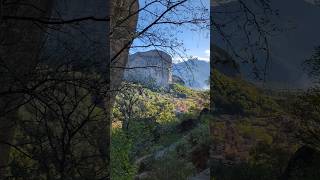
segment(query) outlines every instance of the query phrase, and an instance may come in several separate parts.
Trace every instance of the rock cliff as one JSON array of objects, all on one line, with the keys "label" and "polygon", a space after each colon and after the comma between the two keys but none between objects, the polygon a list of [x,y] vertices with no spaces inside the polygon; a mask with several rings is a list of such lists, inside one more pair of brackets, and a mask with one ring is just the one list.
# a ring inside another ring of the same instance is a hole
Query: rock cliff
[{"label": "rock cliff", "polygon": [[168,88],[172,81],[172,75],[171,71],[172,63],[172,57],[163,51],[155,50],[145,52],[138,52],[129,56],[129,60],[124,75],[124,79],[128,81],[134,82],[138,82],[148,86],[155,87],[159,87]]}]

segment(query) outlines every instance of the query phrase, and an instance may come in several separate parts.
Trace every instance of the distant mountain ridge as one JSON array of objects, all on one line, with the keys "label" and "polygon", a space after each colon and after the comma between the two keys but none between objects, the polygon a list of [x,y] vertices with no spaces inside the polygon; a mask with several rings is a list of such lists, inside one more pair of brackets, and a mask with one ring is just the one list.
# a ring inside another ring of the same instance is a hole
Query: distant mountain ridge
[{"label": "distant mountain ridge", "polygon": [[[197,59],[189,59],[187,61],[175,64],[173,64],[173,75],[180,76],[184,81],[186,86],[197,89],[208,89],[209,87],[208,81],[210,77],[210,62]],[[216,45],[211,45],[213,50],[211,57],[214,62],[214,68],[218,70],[221,73],[227,76],[232,77],[236,77],[241,76],[240,71],[240,65],[236,63],[233,59],[228,53],[228,52]]]},{"label": "distant mountain ridge", "polygon": [[[145,84],[150,84],[149,82],[154,82],[156,86],[161,87],[167,88],[172,82],[178,81],[186,86],[190,88],[197,89],[209,89],[210,67],[210,62],[197,59],[197,58],[177,63],[172,63],[172,59],[170,55],[162,51],[152,50],[150,51],[142,52],[138,52],[129,56],[129,61],[127,67],[132,68],[137,67],[141,67],[137,69],[127,69],[124,75],[124,79],[133,82],[139,82]],[[215,45],[213,45],[214,52],[212,53],[212,57],[215,61],[215,67],[218,71],[227,76],[232,77],[240,76],[239,66],[226,51],[219,47]],[[157,67],[147,67],[151,65],[152,66],[159,66]]]},{"label": "distant mountain ridge", "polygon": [[210,76],[210,66],[209,62],[196,59],[191,59],[186,61],[174,64],[173,65],[172,70],[172,74],[181,77],[185,83],[186,86],[191,88],[198,89],[208,89],[209,87],[208,83],[207,82]]}]

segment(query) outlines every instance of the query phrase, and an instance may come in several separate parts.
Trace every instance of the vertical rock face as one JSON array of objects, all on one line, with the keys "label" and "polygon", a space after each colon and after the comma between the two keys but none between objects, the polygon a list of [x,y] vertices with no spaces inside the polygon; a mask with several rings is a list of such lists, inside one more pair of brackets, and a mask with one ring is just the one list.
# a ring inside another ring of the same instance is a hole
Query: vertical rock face
[{"label": "vertical rock face", "polygon": [[[87,176],[94,179],[101,179],[110,175],[108,171],[110,160],[109,154],[110,140],[110,122],[108,118],[114,99],[116,93],[110,93],[109,89],[114,90],[119,86],[123,75],[123,70],[112,67],[125,66],[128,58],[128,50],[135,34],[136,26],[137,22],[138,0],[114,0],[110,1],[100,0],[76,0],[60,1],[56,0],[54,6],[55,12],[52,17],[66,20],[92,17],[93,19],[77,23],[58,25],[52,30],[50,30],[51,35],[47,43],[46,54],[50,57],[49,62],[55,66],[66,65],[70,65],[80,71],[87,68],[92,69],[95,73],[100,75],[105,81],[98,80],[97,88],[98,94],[101,94],[100,89],[103,93],[105,87],[109,95],[105,99],[101,99],[103,108],[108,110],[102,114],[103,118],[88,122],[83,129],[88,128],[90,132],[90,138],[82,138],[80,134],[74,135],[80,139],[78,143],[81,148],[75,146],[71,148],[79,150],[72,152],[76,159],[81,157],[75,155],[81,154],[86,157],[83,162],[90,164],[90,170],[93,174]],[[70,161],[71,166],[70,169],[75,170],[74,163]],[[88,145],[88,141],[93,144],[93,146]],[[110,21],[106,20],[110,15]],[[97,174],[96,170],[102,171]]]},{"label": "vertical rock face", "polygon": [[127,69],[125,70],[124,79],[128,81],[134,82],[138,82],[148,86],[155,87],[160,87],[169,88],[169,86],[172,82],[172,74],[171,70],[172,64],[172,57],[163,51],[155,50],[145,52],[139,52],[134,54],[129,57],[129,61],[127,65]]},{"label": "vertical rock face", "polygon": [[[58,66],[63,65],[70,65],[77,66],[81,64],[92,67],[96,64],[98,66],[102,69],[106,69],[106,65],[109,58],[109,44],[108,46],[109,39],[108,35],[110,23],[107,21],[84,20],[76,23],[66,23],[52,26],[48,31],[49,34],[45,50],[42,57],[44,61],[48,62],[52,65]],[[91,17],[98,19],[107,19],[110,9],[107,2],[103,0],[94,0],[90,1],[84,0],[77,0],[59,1],[55,0],[53,8],[54,10],[51,18],[54,19],[70,20]]]},{"label": "vertical rock face", "polygon": [[[86,18],[90,17],[91,19],[80,21],[76,23],[65,23],[52,26],[48,31],[49,35],[42,58],[46,62],[54,69],[61,66],[68,67],[72,66],[77,71],[81,71],[85,68],[92,69],[104,79],[108,79],[107,66],[110,54],[109,38],[110,22],[106,19],[109,17],[111,8],[106,0],[72,0],[64,1],[54,0],[52,19],[61,19],[65,21]],[[108,176],[109,150],[110,139],[109,134],[109,124],[106,112],[105,119],[98,119],[94,122],[90,121],[86,123],[82,129],[96,129],[89,133],[91,138],[85,138],[79,133],[75,133],[73,140],[78,137],[77,145],[74,144],[70,145],[71,149],[70,153],[77,159],[81,158],[79,154],[86,157],[81,161],[91,164],[90,171],[96,173],[94,169],[99,169],[103,172],[97,175],[89,175],[93,178],[100,178],[104,176]],[[64,161],[70,168],[69,172],[61,172],[62,176],[76,177],[72,171],[77,170],[86,175],[85,170],[81,165],[78,168],[75,163],[69,160]],[[49,126],[54,133],[61,131],[63,125],[58,121],[63,118],[58,116],[54,120]],[[99,92],[101,88],[107,86],[104,84],[100,84],[90,93]],[[68,120],[71,122],[76,123],[81,120],[81,118]],[[80,87],[75,86],[77,90],[74,96],[78,98],[77,95],[80,91]],[[83,78],[82,83],[89,81],[89,78]],[[106,110],[110,108],[110,104],[105,103]],[[65,147],[57,145],[59,151]],[[89,142],[96,145],[90,147]],[[58,165],[55,165],[56,170],[60,168]],[[67,100],[64,103],[71,105]],[[95,157],[91,156],[94,154],[99,155]],[[62,74],[60,70],[56,74]],[[66,87],[72,90],[72,86]],[[61,109],[67,109],[66,105]],[[67,99],[70,95],[65,94]],[[79,105],[83,102],[79,101]],[[72,79],[71,81],[76,81]]]},{"label": "vertical rock face", "polygon": [[[111,12],[111,30],[110,42],[111,72],[110,76],[111,84],[111,89],[116,90],[120,85],[123,79],[124,71],[124,67],[126,67],[128,60],[129,49],[134,38],[136,34],[136,28],[138,20],[139,4],[139,0],[111,0],[112,5]],[[111,104],[115,96],[115,93],[111,98]],[[121,67],[123,68],[116,68]]]},{"label": "vertical rock face", "polygon": [[174,75],[172,77],[172,83],[176,83],[184,86],[185,84],[184,80],[180,77],[180,76]]},{"label": "vertical rock face", "polygon": [[138,0],[114,0],[110,2],[110,8],[108,2],[104,0],[71,0],[69,1],[55,1],[54,5],[52,18],[67,20],[91,17],[98,19],[106,19],[110,15],[110,21],[90,20],[84,21],[79,23],[56,25],[53,29],[49,30],[50,35],[47,41],[44,60],[58,66],[62,64],[69,63],[75,67],[79,67],[81,71],[89,67],[93,68],[102,72],[106,72],[108,64],[111,66],[109,77],[111,81],[111,89],[117,89],[122,79],[124,70],[120,68],[113,67],[125,67],[127,63],[129,50],[131,43],[134,39],[138,17],[138,11],[139,7]]},{"label": "vertical rock face", "polygon": [[[17,20],[3,20],[2,17],[6,16],[31,17],[37,18],[50,16],[52,0],[26,0],[22,3],[18,2],[7,2],[1,1],[0,32],[0,60],[1,58],[0,67],[0,92],[14,91],[20,88],[26,84],[28,80],[28,75],[33,69],[37,63],[39,52],[41,48],[40,45],[43,41],[44,36],[42,28],[45,29],[46,25],[35,23],[31,21]],[[0,179],[4,179],[5,174],[4,167],[6,167],[8,162],[10,150],[9,144],[12,142],[15,129],[15,123],[17,120],[17,106],[22,103],[22,94],[4,93],[0,97]],[[31,5],[36,5],[37,9]]]},{"label": "vertical rock face", "polygon": [[[26,0],[22,2],[18,1],[5,3],[1,3],[0,30],[0,40],[1,38],[0,57],[1,61],[0,65],[0,92],[13,91],[21,89],[28,85],[28,76],[38,64],[40,60],[46,61],[58,66],[66,63],[79,64],[79,61],[96,64],[96,67],[102,72],[106,71],[104,78],[111,78],[106,84],[112,88],[116,88],[120,84],[123,74],[123,70],[116,69],[107,69],[108,65],[117,66],[120,64],[126,65],[128,57],[128,51],[135,32],[137,22],[138,0],[114,0],[110,1],[100,0],[70,0],[66,1],[54,0]],[[80,156],[88,157],[85,166],[81,171],[90,168],[101,172],[91,175],[90,178],[105,179],[109,174],[108,170],[109,122],[106,117],[101,120],[92,122],[95,131],[90,134],[90,145],[97,144],[99,147],[92,148],[83,140],[76,145],[82,148],[71,148],[79,150],[85,147],[89,148],[95,156],[90,156],[89,152],[76,153]],[[8,92],[9,96],[0,96],[0,180],[5,174],[2,168],[7,166],[10,152],[10,145],[13,140],[14,131],[18,117],[16,109],[18,103],[21,103],[22,95],[11,95]],[[28,17],[51,21],[67,21],[66,23],[57,25],[50,24],[50,29],[44,24],[27,20],[13,20],[3,21],[2,16],[7,16]],[[73,23],[67,20],[79,19],[88,17],[92,19]],[[106,101],[106,106],[110,108],[112,104],[113,95],[111,93],[111,101]],[[66,175],[78,172],[71,171],[62,173]],[[66,161],[73,163],[76,161],[68,159],[69,155]],[[46,35],[49,35],[45,45],[44,40]],[[111,14],[111,22],[107,19]],[[91,170],[88,174],[96,173]],[[114,60],[110,64],[110,58]],[[39,52],[43,52],[40,57]],[[110,75],[106,72],[110,71]],[[95,154],[99,153],[99,157]]]}]

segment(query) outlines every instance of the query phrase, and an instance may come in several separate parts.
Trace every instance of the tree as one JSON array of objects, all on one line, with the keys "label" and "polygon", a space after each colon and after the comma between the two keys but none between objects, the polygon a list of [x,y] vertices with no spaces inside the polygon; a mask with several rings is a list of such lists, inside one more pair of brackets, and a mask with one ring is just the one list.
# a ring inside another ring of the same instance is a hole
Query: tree
[{"label": "tree", "polygon": [[320,150],[320,138],[319,133],[320,133],[319,129],[320,125],[320,90],[317,88],[314,88],[310,89],[306,92],[298,96],[297,100],[296,101],[293,105],[293,111],[294,115],[296,115],[298,119],[299,130],[297,133],[297,137],[302,143],[318,150]]},{"label": "tree", "polygon": [[[265,81],[268,70],[268,65],[270,61],[270,57],[269,38],[276,32],[280,31],[278,25],[272,22],[271,19],[278,16],[278,11],[272,6],[271,2],[267,0],[253,1],[239,0],[229,4],[229,1],[219,1],[211,0],[211,15],[210,19],[211,29],[211,52],[213,52],[217,49],[216,42],[220,42],[221,46],[225,46],[224,49],[231,55],[226,62],[219,62],[219,59],[213,58],[216,56],[211,56],[210,63],[211,72],[210,76],[214,77],[214,72],[217,63],[248,64],[250,65],[252,73],[257,80]],[[214,83],[210,83],[211,110],[214,111]]]},{"label": "tree", "polygon": [[129,87],[125,87],[125,89],[120,91],[118,94],[118,100],[117,102],[119,110],[121,113],[123,117],[122,122],[122,128],[125,133],[128,133],[129,131],[131,121],[134,119],[135,109],[138,104],[140,99],[138,91],[142,92],[140,93],[141,95],[143,90],[142,87],[136,86],[138,87],[133,87],[127,86]]},{"label": "tree", "polygon": [[[25,103],[23,96],[22,89],[27,86],[28,78],[28,73],[33,70],[36,65],[38,60],[37,58],[43,42],[44,36],[41,29],[46,27],[45,23],[38,26],[30,21],[23,21],[19,20],[13,21],[8,21],[7,17],[16,16],[14,17],[29,16],[38,18],[43,16],[45,17],[49,17],[51,12],[50,6],[53,1],[45,1],[31,0],[26,3],[19,3],[15,2],[1,1],[1,15],[0,20],[1,32],[0,37],[1,41],[0,62],[1,65],[0,70],[1,74],[0,81],[0,90],[1,94],[0,99],[0,107],[1,111],[0,120],[0,177],[5,174],[2,169],[7,165],[7,162],[9,157],[10,147],[8,143],[11,143],[13,138],[15,126],[17,119],[17,109],[20,105]],[[37,8],[32,8],[31,4],[37,4]]]},{"label": "tree", "polygon": [[318,150],[320,150],[320,138],[319,134],[320,120],[319,122],[320,114],[320,90],[318,85],[320,78],[320,47],[316,47],[312,56],[308,59],[303,62],[303,66],[310,76],[316,83],[314,87],[310,88],[305,92],[298,95],[296,100],[293,105],[293,113],[297,116],[298,120],[299,130],[297,134],[297,138],[301,140],[302,143]]},{"label": "tree", "polygon": [[[33,163],[32,167],[56,167],[48,172],[41,168],[34,175],[45,175],[49,178],[73,178],[92,173],[98,178],[108,178],[108,162],[109,132],[108,110],[111,105],[109,98],[110,88],[115,81],[110,81],[109,42],[109,14],[116,13],[126,13],[128,7],[137,6],[137,1],[123,1],[122,8],[117,3],[109,4],[105,1],[46,1],[18,1],[10,2],[1,0],[1,74],[3,74],[1,84],[1,99],[2,107],[1,128],[0,158],[1,170],[7,169],[9,156],[9,146],[13,150],[12,153],[18,152],[19,157],[29,157]],[[78,112],[85,102],[90,108],[92,103],[87,101],[88,94],[94,94],[106,99],[102,113],[92,122],[92,118],[81,120],[81,114],[90,117],[91,111]],[[75,61],[77,61],[76,52],[82,47],[91,47],[86,51],[92,60],[89,69],[96,69],[97,73],[92,75],[79,72],[79,67]],[[86,153],[88,141],[78,141],[83,147],[82,152],[84,156],[76,156],[77,152],[68,151],[73,147],[67,142],[73,142],[71,137],[79,138],[84,131],[90,134],[92,143],[99,147],[93,147]],[[129,15],[128,20],[122,21],[126,25],[114,30],[114,34],[118,35],[123,29],[130,32],[122,34],[123,40],[120,45],[127,44],[128,34],[134,32],[137,14]],[[70,159],[70,155],[79,158],[85,158],[84,162],[89,161],[100,165],[94,169],[101,172],[88,172],[84,169],[77,169],[74,159]],[[27,106],[33,105],[30,119],[19,119],[17,112],[22,105]],[[17,133],[22,133],[34,140],[41,141],[41,143],[16,141]],[[14,129],[28,121],[34,126],[25,131],[14,132]],[[32,128],[43,130],[48,129],[43,136],[32,136]],[[78,36],[82,30],[86,31],[78,40],[72,41],[71,37],[78,27]],[[63,40],[68,44],[49,44],[53,38]],[[46,162],[39,155],[52,155],[51,151],[56,153]],[[45,50],[55,46],[59,51],[49,53]],[[30,151],[24,144],[28,144],[38,151]],[[115,24],[120,20],[115,16],[111,23]],[[99,153],[89,158],[90,151]],[[126,59],[125,51],[118,54]],[[0,177],[8,175],[3,171]],[[56,121],[48,126],[47,122]],[[44,146],[42,141],[49,143]],[[28,171],[29,176],[34,172]],[[56,52],[61,56],[54,56]],[[97,86],[92,83],[102,84]],[[75,117],[76,112],[80,117]],[[113,44],[112,49],[117,45]],[[115,12],[116,8],[120,12]],[[47,35],[46,41],[43,39]],[[60,135],[60,131],[65,132]],[[75,173],[75,169],[80,171]],[[70,170],[70,174],[66,173]]]},{"label": "tree", "polygon": [[[109,4],[105,0],[85,1],[48,1],[28,0],[30,1],[1,1],[1,39],[1,87],[0,96],[2,113],[1,122],[1,135],[0,152],[1,176],[7,176],[4,170],[9,168],[11,173],[24,171],[24,177],[50,179],[100,178],[105,179],[109,178],[108,164],[110,159],[108,151],[110,142],[109,134],[110,122],[110,112],[116,93],[120,88],[120,84],[123,72],[126,66],[129,47],[135,39],[140,38],[147,40],[146,46],[162,47],[176,51],[178,43],[167,36],[161,37],[158,26],[168,24],[174,25],[193,24],[200,24],[206,21],[192,16],[177,18],[176,13],[184,10],[193,11],[190,5],[184,5],[188,0],[147,0],[145,4],[139,8],[138,0],[124,1],[113,1]],[[143,11],[153,17],[136,31],[137,15]],[[152,12],[147,8],[154,4],[161,5],[161,11]],[[26,117],[20,119],[19,108]],[[19,173],[13,175],[20,177]],[[9,155],[11,146],[11,158]]]},{"label": "tree", "polygon": [[316,83],[319,83],[320,79],[320,46],[318,47],[316,47],[312,56],[312,57],[304,61],[304,64],[303,62],[306,71],[307,71],[310,77],[314,79]]}]

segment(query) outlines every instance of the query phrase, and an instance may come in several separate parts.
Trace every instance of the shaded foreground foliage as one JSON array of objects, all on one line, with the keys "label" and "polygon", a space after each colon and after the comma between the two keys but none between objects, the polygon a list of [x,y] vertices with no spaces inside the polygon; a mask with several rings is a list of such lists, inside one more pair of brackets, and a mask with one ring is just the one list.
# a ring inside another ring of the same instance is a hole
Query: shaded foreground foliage
[{"label": "shaded foreground foliage", "polygon": [[[275,91],[266,95],[264,91],[240,79],[234,79],[226,77],[218,72],[213,72],[216,76],[211,79],[216,94],[214,98],[214,104],[216,109],[215,116],[211,121],[210,125],[211,139],[211,160],[212,174],[215,179],[312,179],[318,179],[316,169],[319,168],[318,162],[304,161],[304,159],[297,161],[293,160],[296,155],[305,144],[316,152],[319,148],[318,133],[319,120],[319,91],[316,87],[306,92],[294,91],[285,94]],[[302,168],[290,168],[288,167],[304,167]],[[285,173],[290,174],[290,176],[284,176]]]},{"label": "shaded foreground foliage", "polygon": [[213,95],[214,93],[213,99],[215,106],[215,111],[219,113],[233,114],[249,116],[252,115],[258,115],[270,113],[273,113],[280,110],[279,106],[272,98],[267,96],[262,93],[262,90],[260,90],[252,84],[251,84],[240,78],[231,78],[224,75],[220,73],[216,70],[214,70],[212,78],[211,76],[211,81],[213,89]]}]

